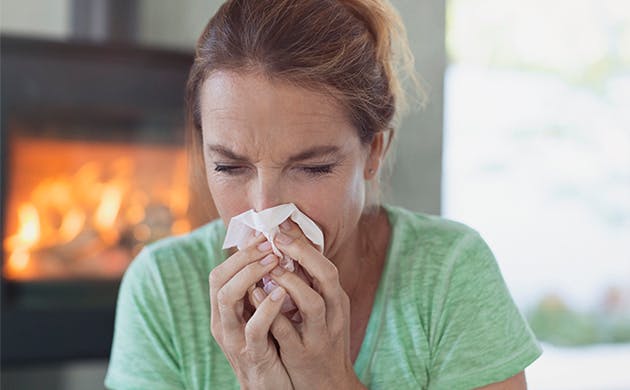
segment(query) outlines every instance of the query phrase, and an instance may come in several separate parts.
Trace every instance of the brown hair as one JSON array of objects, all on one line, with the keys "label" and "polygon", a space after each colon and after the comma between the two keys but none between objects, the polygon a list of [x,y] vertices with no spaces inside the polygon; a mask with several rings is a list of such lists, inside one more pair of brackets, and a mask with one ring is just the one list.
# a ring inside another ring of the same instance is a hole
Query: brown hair
[{"label": "brown hair", "polygon": [[271,79],[277,79],[303,87],[331,93],[343,105],[364,144],[370,144],[377,132],[391,130],[405,107],[405,97],[397,74],[404,73],[419,87],[413,71],[413,59],[407,43],[405,29],[398,14],[386,0],[229,0],[222,5],[206,26],[197,43],[194,62],[189,75],[186,92],[186,99],[189,142],[194,181],[201,182],[204,163],[203,158],[199,96],[200,87],[210,74],[216,71],[260,72]]}]

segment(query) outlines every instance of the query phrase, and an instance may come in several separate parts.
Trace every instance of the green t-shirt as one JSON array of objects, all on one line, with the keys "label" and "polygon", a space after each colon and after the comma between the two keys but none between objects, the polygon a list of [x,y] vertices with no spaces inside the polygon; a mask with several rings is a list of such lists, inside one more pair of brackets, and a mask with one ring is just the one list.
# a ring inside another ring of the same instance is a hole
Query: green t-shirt
[{"label": "green t-shirt", "polygon": [[[541,350],[532,332],[511,298],[492,253],[478,233],[465,225],[438,217],[386,205],[392,232],[383,274],[380,281],[363,343],[354,367],[359,379],[371,389],[470,389],[506,379],[518,373],[540,356]],[[169,238],[147,246],[132,263],[124,275],[119,293],[113,345],[105,385],[113,389],[237,389],[238,383],[231,367],[210,333],[210,310],[208,276],[212,269],[227,258],[227,252],[221,249],[226,228],[219,219],[183,236]]]}]

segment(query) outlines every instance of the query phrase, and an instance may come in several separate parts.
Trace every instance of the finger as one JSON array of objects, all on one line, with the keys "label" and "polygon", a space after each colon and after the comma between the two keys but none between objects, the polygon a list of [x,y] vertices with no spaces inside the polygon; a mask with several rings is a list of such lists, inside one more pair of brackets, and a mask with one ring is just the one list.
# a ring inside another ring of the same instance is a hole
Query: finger
[{"label": "finger", "polygon": [[238,251],[213,269],[209,275],[209,290],[211,306],[211,314],[213,318],[219,319],[218,308],[216,304],[216,296],[219,289],[239,271],[248,264],[261,259],[272,251],[270,244],[265,244],[266,238],[261,235],[253,241],[251,245],[241,251]]},{"label": "finger", "polygon": [[269,337],[270,328],[272,323],[276,317],[283,317],[280,313],[283,301],[286,295],[286,291],[281,287],[276,288],[267,296],[261,288],[257,287],[252,291],[252,297],[257,308],[245,327],[245,338],[248,349],[256,356],[264,356],[271,344]]},{"label": "finger", "polygon": [[240,332],[243,319],[243,309],[244,303],[243,299],[252,285],[255,285],[262,277],[270,272],[278,263],[278,257],[273,254],[268,254],[263,260],[247,265],[223,285],[217,292],[217,297],[218,309],[224,332]]},{"label": "finger", "polygon": [[246,244],[245,247],[247,247],[251,245],[257,240],[259,239],[262,233],[262,232],[254,230],[251,230]]},{"label": "finger", "polygon": [[275,282],[286,289],[288,294],[294,301],[302,317],[303,322],[303,334],[312,339],[320,339],[327,329],[326,319],[326,307],[325,302],[321,295],[312,289],[306,282],[293,272],[289,272],[278,266],[273,269],[270,275]]},{"label": "finger", "polygon": [[311,287],[313,287],[313,279],[304,269],[298,262],[295,266],[295,274],[299,276],[301,278]]},{"label": "finger", "polygon": [[296,326],[288,319],[283,315],[277,315],[274,319],[271,325],[271,333],[278,343],[281,349],[290,350],[296,350],[299,348],[303,348],[304,343],[302,341],[300,335],[296,329]]},{"label": "finger", "polygon": [[[299,333],[296,329],[300,330],[302,327],[302,319],[298,310],[296,310],[290,322],[283,322],[288,318],[284,315],[277,315],[271,326],[272,335],[275,331],[275,337],[277,341],[281,334],[282,344],[284,347],[294,347],[298,345],[295,343],[300,343],[299,345],[302,345]],[[267,295],[263,289],[254,286],[254,288],[250,289],[250,299],[252,303],[257,308]],[[256,290],[260,290],[258,299],[255,297],[253,293]],[[289,327],[293,324],[293,328]]]},{"label": "finger", "polygon": [[333,319],[343,315],[343,296],[345,293],[340,285],[338,271],[335,265],[315,248],[295,224],[290,224],[289,230],[285,224],[278,235],[277,234],[274,241],[280,251],[297,261],[313,279],[313,283],[315,290],[320,292],[324,300],[326,307],[327,322],[330,323]]},{"label": "finger", "polygon": [[246,300],[244,300],[243,318],[245,322],[249,321],[249,320],[253,314],[256,308],[251,294],[252,294],[253,289],[257,286],[253,285],[248,288],[248,292],[247,293],[249,298]]},{"label": "finger", "polygon": [[257,303],[254,298],[253,293],[253,291],[258,287],[255,285],[253,285],[249,287],[247,291],[248,295],[248,299],[250,304],[254,309],[257,308]]},{"label": "finger", "polygon": [[261,235],[252,239],[251,244],[244,249],[236,252],[214,268],[210,274],[210,282],[211,288],[214,287],[219,288],[236,274],[240,270],[246,265],[262,258],[271,252],[271,244],[267,242],[265,236]]}]

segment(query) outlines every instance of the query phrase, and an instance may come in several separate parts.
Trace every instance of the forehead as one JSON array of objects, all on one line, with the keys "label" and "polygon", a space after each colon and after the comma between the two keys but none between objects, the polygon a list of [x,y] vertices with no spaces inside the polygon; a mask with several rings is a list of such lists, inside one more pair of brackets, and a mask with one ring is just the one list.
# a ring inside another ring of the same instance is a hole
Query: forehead
[{"label": "forehead", "polygon": [[341,137],[357,136],[341,104],[333,97],[325,93],[299,87],[286,82],[272,81],[263,75],[255,74],[240,74],[229,72],[216,72],[206,79],[201,89],[200,106],[203,132],[206,137],[223,139],[242,136],[255,137],[287,137],[305,139],[321,138],[328,141]]}]

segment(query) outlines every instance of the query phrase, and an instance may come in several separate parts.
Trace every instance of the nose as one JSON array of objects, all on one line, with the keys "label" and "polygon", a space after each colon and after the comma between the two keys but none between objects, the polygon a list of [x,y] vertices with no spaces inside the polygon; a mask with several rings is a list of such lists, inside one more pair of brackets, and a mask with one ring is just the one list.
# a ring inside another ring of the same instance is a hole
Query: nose
[{"label": "nose", "polygon": [[252,207],[255,211],[259,211],[279,205],[283,203],[282,188],[280,178],[275,174],[263,172],[260,171],[250,188],[250,192],[249,196]]}]

